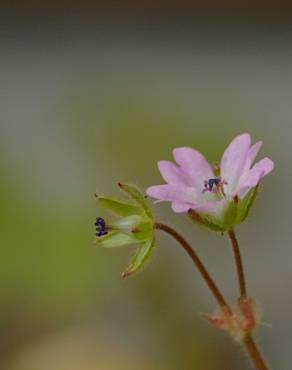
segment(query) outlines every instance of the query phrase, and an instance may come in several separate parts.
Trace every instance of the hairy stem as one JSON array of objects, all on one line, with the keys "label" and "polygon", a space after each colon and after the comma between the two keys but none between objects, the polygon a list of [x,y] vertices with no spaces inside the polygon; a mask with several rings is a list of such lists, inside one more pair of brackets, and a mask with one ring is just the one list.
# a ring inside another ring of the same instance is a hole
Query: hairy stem
[{"label": "hairy stem", "polygon": [[240,298],[246,298],[247,296],[247,291],[245,277],[243,265],[239,245],[237,240],[236,235],[233,229],[232,229],[227,232],[231,241],[233,252],[235,259],[236,267],[237,271],[239,288],[240,292]]},{"label": "hairy stem", "polygon": [[243,341],[243,345],[245,349],[249,356],[251,362],[254,366],[256,370],[268,370],[268,367],[254,340],[254,339],[250,333],[249,335],[247,335]]},{"label": "hairy stem", "polygon": [[[237,271],[239,288],[240,292],[240,298],[238,299],[243,299],[247,298],[247,292],[245,276],[239,245],[234,229],[232,229],[227,232],[231,241],[232,246],[235,259],[236,267]],[[251,362],[256,370],[269,370],[262,355],[259,350],[255,341],[251,333],[246,335],[242,343],[249,357]]]},{"label": "hairy stem", "polygon": [[163,223],[155,222],[154,228],[164,231],[175,239],[187,253],[190,257],[200,272],[202,276],[215,298],[220,306],[224,309],[230,314],[232,314],[231,309],[223,296],[221,292],[215,283],[207,269],[192,247],[184,238],[184,237],[171,227]]}]

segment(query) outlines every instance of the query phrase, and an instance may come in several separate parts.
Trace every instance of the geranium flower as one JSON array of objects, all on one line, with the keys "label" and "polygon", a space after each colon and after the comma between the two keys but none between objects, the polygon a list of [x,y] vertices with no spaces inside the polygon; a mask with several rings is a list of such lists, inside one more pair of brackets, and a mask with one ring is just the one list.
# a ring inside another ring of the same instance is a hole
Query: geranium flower
[{"label": "geranium flower", "polygon": [[[167,161],[159,161],[158,166],[160,173],[167,184],[152,186],[147,189],[147,194],[159,201],[170,201],[174,212],[186,212],[192,210],[203,219],[207,219],[221,230],[227,228],[233,224],[241,222],[245,217],[250,207],[250,203],[254,196],[252,190],[256,188],[263,177],[273,170],[274,164],[271,159],[265,158],[252,165],[262,145],[261,141],[251,146],[251,139],[249,134],[245,133],[234,138],[224,152],[219,166],[212,167],[201,153],[192,148],[184,147],[174,149],[173,155],[177,164]],[[230,221],[230,210],[234,215]],[[234,212],[234,205],[237,206]],[[232,210],[229,209],[232,204]]]}]

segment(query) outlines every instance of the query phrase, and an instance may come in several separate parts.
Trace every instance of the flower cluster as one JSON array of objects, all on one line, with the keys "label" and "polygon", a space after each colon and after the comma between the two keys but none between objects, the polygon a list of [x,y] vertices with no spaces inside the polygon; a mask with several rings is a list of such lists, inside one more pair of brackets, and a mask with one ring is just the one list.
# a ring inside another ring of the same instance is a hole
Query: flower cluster
[{"label": "flower cluster", "polygon": [[200,152],[194,149],[186,147],[174,149],[173,154],[176,163],[165,161],[158,162],[158,168],[166,184],[150,186],[145,193],[158,201],[164,201],[171,202],[173,211],[179,213],[188,213],[192,221],[203,225],[213,230],[227,233],[231,241],[236,263],[239,288],[239,298],[233,306],[229,304],[197,253],[183,236],[170,226],[160,222],[155,222],[152,212],[144,195],[134,186],[127,184],[117,184],[131,200],[111,198],[105,195],[96,196],[99,205],[114,213],[117,218],[109,222],[100,217],[96,218],[95,224],[96,230],[96,243],[102,247],[115,247],[136,244],[137,248],[128,266],[122,276],[126,277],[141,270],[152,254],[155,246],[154,230],[162,230],[175,239],[189,256],[198,269],[217,302],[219,308],[211,315],[205,315],[206,319],[213,325],[226,331],[236,340],[244,345],[253,363],[257,369],[267,369],[265,362],[258,349],[251,334],[261,322],[261,311],[255,301],[250,298],[247,292],[245,277],[239,246],[234,230],[234,226],[242,222],[247,216],[256,196],[259,185],[263,177],[273,170],[274,164],[271,159],[265,158],[254,164],[257,155],[262,145],[260,141],[251,146],[251,139],[249,134],[245,133],[234,138],[225,151],[219,165],[211,166]]}]

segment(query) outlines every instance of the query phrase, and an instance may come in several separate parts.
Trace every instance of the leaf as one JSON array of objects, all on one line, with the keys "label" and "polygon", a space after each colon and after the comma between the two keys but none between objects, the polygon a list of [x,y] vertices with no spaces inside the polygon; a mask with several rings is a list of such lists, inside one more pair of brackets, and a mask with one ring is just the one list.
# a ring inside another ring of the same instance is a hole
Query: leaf
[{"label": "leaf", "polygon": [[97,200],[101,206],[112,211],[113,212],[118,215],[124,217],[131,215],[137,214],[141,214],[143,213],[141,209],[137,206],[131,204],[114,198],[103,195],[97,196]]},{"label": "leaf", "polygon": [[110,233],[98,238],[96,242],[100,247],[105,247],[109,248],[114,247],[118,247],[137,243],[137,240],[130,235],[124,233],[118,232],[112,232]]},{"label": "leaf", "polygon": [[136,273],[142,269],[147,261],[148,261],[154,249],[155,245],[155,239],[153,238],[152,240],[148,240],[146,241],[140,246],[137,249],[131,260],[130,264],[122,275],[123,278],[127,277]]},{"label": "leaf", "polygon": [[120,183],[118,183],[119,187],[131,196],[143,209],[147,216],[148,215],[151,219],[153,218],[152,211],[147,202],[144,195],[134,186],[132,185]]}]

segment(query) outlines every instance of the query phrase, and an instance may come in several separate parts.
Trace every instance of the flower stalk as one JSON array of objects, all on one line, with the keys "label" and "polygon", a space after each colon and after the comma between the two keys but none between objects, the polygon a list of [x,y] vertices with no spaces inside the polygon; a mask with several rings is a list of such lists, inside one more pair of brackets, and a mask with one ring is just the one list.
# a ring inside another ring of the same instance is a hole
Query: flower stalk
[{"label": "flower stalk", "polygon": [[257,370],[269,370],[269,369],[263,357],[258,348],[252,335],[248,334],[244,339],[243,341],[243,345],[246,351],[249,356],[251,362]]},{"label": "flower stalk", "polygon": [[217,302],[221,308],[229,314],[232,312],[230,307],[226,301],[223,295],[215,283],[213,279],[205,266],[195,251],[192,247],[186,240],[184,237],[171,227],[165,224],[158,222],[154,222],[154,228],[165,232],[174,238],[188,254],[198,269],[207,285],[214,296]]},{"label": "flower stalk", "polygon": [[[228,231],[228,235],[231,241],[236,267],[240,294],[239,301],[243,302],[247,300],[247,291],[245,275],[243,265],[239,244],[235,232],[233,228]],[[251,332],[245,335],[242,341],[242,344],[246,351],[249,357],[251,362],[257,370],[268,370],[266,363],[253,337]]]},{"label": "flower stalk", "polygon": [[245,275],[243,265],[242,259],[240,251],[239,245],[234,229],[230,229],[228,232],[228,235],[231,241],[231,243],[235,260],[238,279],[239,288],[240,294],[240,298],[244,299],[245,298],[247,297],[247,291]]}]

